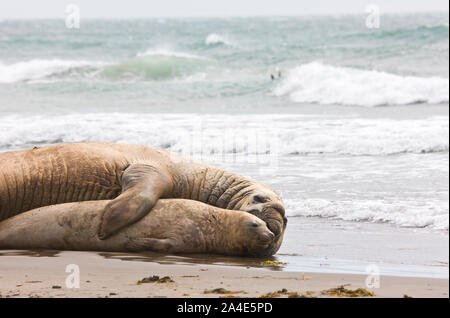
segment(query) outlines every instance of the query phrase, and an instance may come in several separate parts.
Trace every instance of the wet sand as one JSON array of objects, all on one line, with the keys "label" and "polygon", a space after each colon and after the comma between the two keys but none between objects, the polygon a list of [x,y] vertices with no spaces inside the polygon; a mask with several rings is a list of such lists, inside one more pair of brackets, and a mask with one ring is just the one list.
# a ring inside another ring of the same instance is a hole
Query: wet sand
[{"label": "wet sand", "polygon": [[[322,294],[323,291],[343,285],[348,289],[366,288],[366,275],[288,271],[278,268],[256,267],[261,260],[223,258],[206,255],[188,262],[186,257],[168,256],[153,254],[127,254],[83,252],[31,251],[0,251],[0,297],[7,297],[187,297],[258,297],[284,289],[309,297],[338,297],[331,294]],[[367,290],[374,293],[376,297],[449,297],[449,279],[420,278],[380,276],[380,288]],[[80,271],[80,288],[66,288],[66,279],[71,273],[65,273],[68,264],[77,264]],[[169,276],[173,282],[160,283],[156,282],[138,284],[138,281],[155,275],[161,277]],[[207,290],[221,289],[231,292],[231,294],[205,293]],[[289,297],[286,292],[279,297]],[[214,261],[204,263],[209,258]]]}]

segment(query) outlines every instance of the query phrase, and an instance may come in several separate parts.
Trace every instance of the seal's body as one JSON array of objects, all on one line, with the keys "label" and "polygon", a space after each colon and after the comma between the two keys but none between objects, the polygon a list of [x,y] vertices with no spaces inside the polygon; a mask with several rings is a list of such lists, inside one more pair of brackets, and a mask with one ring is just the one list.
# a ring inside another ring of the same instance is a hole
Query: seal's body
[{"label": "seal's body", "polygon": [[101,213],[110,201],[91,201],[62,204],[44,207],[23,213],[8,219],[0,223],[0,248],[19,249],[31,249],[35,248],[65,250],[106,251],[124,252],[131,251],[151,251],[167,253],[210,253],[231,255],[266,256],[267,247],[272,243],[273,235],[262,220],[255,216],[241,211],[231,211],[218,208],[196,201],[179,199],[163,199],[158,201],[150,213],[137,222],[127,227],[107,240],[100,240],[97,235],[97,230],[101,220]]},{"label": "seal's body", "polygon": [[281,243],[286,223],[285,213],[282,201],[278,194],[271,188],[254,180],[208,165],[187,160],[177,155],[160,149],[142,146],[107,143],[70,143],[22,151],[0,153],[0,220],[4,220],[25,211],[55,204],[96,200],[112,200],[106,205],[101,218],[98,233],[100,239],[105,239],[148,214],[159,198],[180,198],[200,201],[224,209],[246,211],[259,217],[266,222],[268,227],[275,235],[273,243],[269,248],[275,254]]}]

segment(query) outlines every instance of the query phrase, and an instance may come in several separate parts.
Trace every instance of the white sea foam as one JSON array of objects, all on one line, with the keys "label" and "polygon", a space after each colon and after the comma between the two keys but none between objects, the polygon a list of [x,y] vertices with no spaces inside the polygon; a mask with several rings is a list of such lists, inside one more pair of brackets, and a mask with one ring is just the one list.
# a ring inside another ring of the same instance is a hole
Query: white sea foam
[{"label": "white sea foam", "polygon": [[427,103],[436,104],[449,102],[449,79],[436,77],[428,78],[396,75],[383,72],[354,69],[327,65],[318,62],[314,62],[299,66],[289,71],[284,79],[274,92],[275,96],[289,96],[293,101],[301,103],[338,104],[347,105],[357,105],[370,107],[384,105],[401,105],[417,103]]},{"label": "white sea foam", "polygon": [[88,67],[96,68],[108,64],[101,62],[97,62],[78,60],[80,61],[72,60],[63,60],[55,59],[49,60],[35,59],[33,60],[25,61],[12,64],[5,64],[0,61],[0,83],[12,83],[24,81],[32,81],[44,79],[54,75],[61,74],[68,71]]},{"label": "white sea foam", "polygon": [[307,199],[303,200],[291,199],[285,200],[286,211],[288,211],[288,216],[321,217],[339,219],[349,221],[364,221],[390,223],[404,227],[425,227],[438,230],[449,230],[449,210],[448,201],[399,201],[391,202],[380,200],[361,200],[331,201],[323,199]]},{"label": "white sea foam", "polygon": [[232,44],[228,39],[223,36],[216,34],[213,33],[213,34],[208,35],[206,39],[205,40],[205,44],[209,46],[218,45],[232,45]]},{"label": "white sea foam", "polygon": [[76,77],[109,79],[113,80],[134,78],[145,80],[171,79],[185,76],[189,76],[201,69],[205,64],[211,61],[207,58],[191,54],[161,49],[156,49],[138,53],[135,58],[119,62],[85,61],[87,60],[66,60],[54,59],[50,60],[36,59],[10,64],[5,64],[0,61],[0,83],[33,82],[52,81]]},{"label": "white sea foam", "polygon": [[[177,115],[161,114],[151,114],[101,113],[90,114],[48,115],[44,116],[4,115],[0,117],[0,149],[21,148],[57,142],[78,142],[97,141],[135,143],[165,148],[174,151],[200,153],[265,153],[269,151],[280,155],[305,154],[379,155],[386,155],[402,153],[418,153],[449,152],[449,124],[448,117],[435,117],[423,119],[409,120],[345,118],[334,118],[294,115],[223,115],[219,116],[186,114]],[[257,139],[272,143],[266,147],[254,148]]]}]

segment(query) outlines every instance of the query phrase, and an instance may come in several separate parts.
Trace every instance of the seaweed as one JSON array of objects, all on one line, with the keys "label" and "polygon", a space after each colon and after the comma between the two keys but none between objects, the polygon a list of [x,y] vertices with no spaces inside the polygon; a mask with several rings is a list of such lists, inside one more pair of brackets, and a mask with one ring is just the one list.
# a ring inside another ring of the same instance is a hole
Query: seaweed
[{"label": "seaweed", "polygon": [[312,298],[310,297],[306,296],[300,293],[294,292],[293,292],[289,294],[288,297],[289,298]]},{"label": "seaweed", "polygon": [[260,296],[259,298],[277,298],[282,296],[286,296],[289,298],[312,298],[307,296],[310,296],[314,293],[308,291],[306,296],[302,294],[297,292],[290,292],[285,288],[284,288],[280,290],[275,292],[270,292],[266,294]]},{"label": "seaweed", "polygon": [[244,293],[246,292],[242,290],[240,291],[230,291],[223,288],[218,288],[210,290],[206,290],[205,289],[204,294],[237,294]]},{"label": "seaweed", "polygon": [[138,281],[136,285],[140,285],[146,283],[169,283],[174,282],[171,277],[167,276],[161,278],[158,276],[154,275],[154,276],[143,278],[143,279]]},{"label": "seaweed", "polygon": [[332,288],[327,290],[321,291],[321,294],[330,296],[335,297],[335,296],[340,297],[372,297],[376,295],[372,292],[365,290],[367,289],[360,288],[353,290],[345,288],[345,284],[336,288]]},{"label": "seaweed", "polygon": [[285,265],[288,264],[280,261],[274,261],[268,260],[261,263],[261,265],[265,267],[280,267]]},{"label": "seaweed", "polygon": [[266,294],[260,296],[259,298],[276,298],[281,296],[282,295],[278,292],[270,292]]}]

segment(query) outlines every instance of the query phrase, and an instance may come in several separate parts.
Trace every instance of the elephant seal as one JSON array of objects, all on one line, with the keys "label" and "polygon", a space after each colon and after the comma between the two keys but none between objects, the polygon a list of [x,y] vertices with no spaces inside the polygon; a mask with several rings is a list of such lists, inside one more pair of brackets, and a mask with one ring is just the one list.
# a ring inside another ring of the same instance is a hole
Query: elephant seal
[{"label": "elephant seal", "polygon": [[179,198],[199,201],[224,209],[245,211],[260,217],[275,235],[273,243],[268,249],[274,250],[279,244],[287,222],[281,197],[271,188],[252,179],[229,172],[217,167],[184,159],[180,156],[164,150],[144,146],[109,143],[70,143],[26,150],[0,153],[0,221],[29,210],[48,205],[73,202],[99,200],[113,200],[105,206],[97,235],[103,240],[146,215],[160,198]]},{"label": "elephant seal", "polygon": [[127,227],[107,240],[100,240],[97,235],[97,229],[101,221],[101,214],[110,201],[89,201],[54,205],[40,208],[17,215],[0,223],[0,248],[21,249],[31,249],[38,248],[64,250],[108,251],[123,252],[151,251],[167,253],[208,253],[247,256],[266,256],[267,247],[271,244],[274,236],[263,221],[254,215],[240,211],[230,211],[218,208],[196,201],[180,199],[162,199],[157,202],[152,211],[137,222]]}]

